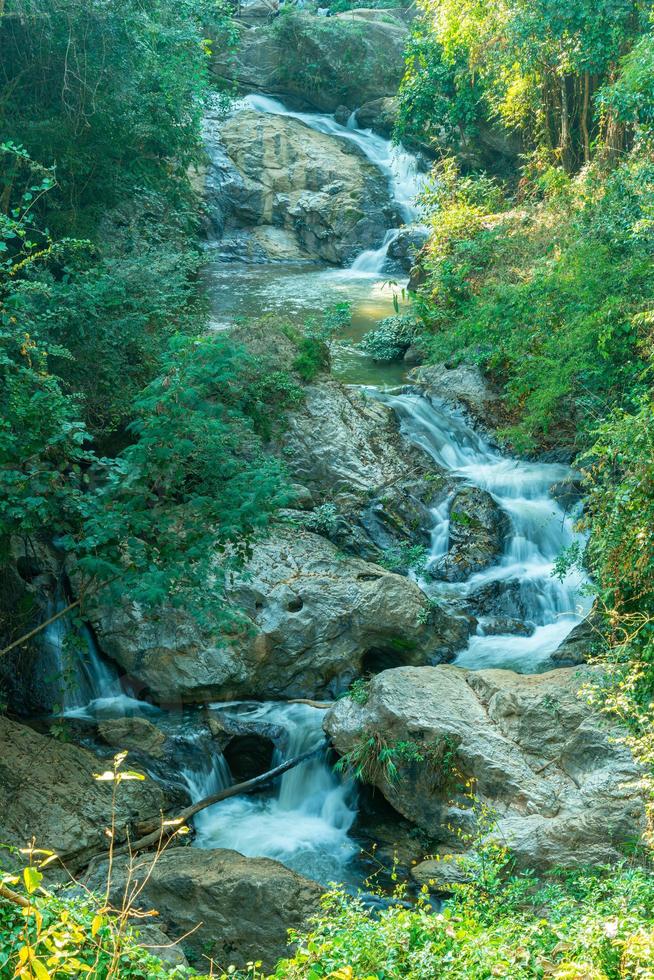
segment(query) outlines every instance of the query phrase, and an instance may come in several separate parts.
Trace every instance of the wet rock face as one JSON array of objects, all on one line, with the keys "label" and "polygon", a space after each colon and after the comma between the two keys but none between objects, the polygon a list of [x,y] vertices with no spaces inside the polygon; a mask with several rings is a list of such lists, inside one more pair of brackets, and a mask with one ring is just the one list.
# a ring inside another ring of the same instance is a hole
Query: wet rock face
[{"label": "wet rock face", "polygon": [[212,69],[217,76],[234,82],[245,91],[259,91],[298,101],[318,111],[332,113],[343,106],[351,110],[370,102],[395,96],[404,73],[404,49],[408,32],[405,24],[390,11],[360,10],[320,19],[310,14],[282,15],[269,26],[243,31],[237,52],[225,51],[217,44]]},{"label": "wet rock face", "polygon": [[394,97],[387,97],[369,101],[356,110],[355,117],[357,126],[362,129],[369,129],[388,139],[392,136],[398,112],[398,99]]},{"label": "wet rock face", "polygon": [[587,617],[572,630],[560,646],[550,657],[550,664],[551,668],[574,666],[583,664],[591,659],[594,650],[603,640],[603,625],[602,618],[598,610],[594,608]]},{"label": "wet rock face", "polygon": [[101,719],[98,723],[98,734],[106,744],[120,750],[139,753],[158,759],[162,759],[166,756],[167,742],[167,737],[165,733],[149,720],[139,717],[125,717],[112,719]]},{"label": "wet rock face", "polygon": [[443,491],[445,480],[431,457],[408,442],[400,432],[397,418],[388,407],[357,389],[329,381],[307,387],[302,407],[289,415],[286,430],[279,450],[295,479],[309,490],[317,506],[328,501],[337,514],[335,527],[326,529],[330,537],[344,549],[370,560],[378,560],[390,549],[409,545],[428,545],[433,520],[430,507]]},{"label": "wet rock face", "polygon": [[438,566],[435,574],[450,582],[463,582],[474,573],[484,570],[497,562],[502,553],[505,538],[509,532],[509,520],[488,492],[473,487],[464,487],[455,494],[451,504],[449,517],[450,525],[448,553]]},{"label": "wet rock face", "polygon": [[[39,847],[53,850],[60,855],[68,855],[72,868],[105,842],[104,829],[111,821],[111,783],[97,782],[93,774],[109,766],[84,749],[39,734],[0,715],[0,840],[5,844],[23,848],[34,835]],[[117,799],[116,822],[120,841],[124,838],[125,827],[138,821],[157,819],[160,812],[168,810],[169,802],[161,787],[149,780],[124,782]]]},{"label": "wet rock face", "polygon": [[395,809],[438,841],[445,852],[462,848],[457,832],[471,833],[475,830],[474,816],[461,786],[472,779],[477,797],[497,813],[497,834],[511,849],[520,868],[577,867],[614,861],[622,857],[621,845],[638,840],[644,828],[644,812],[639,785],[640,773],[628,750],[615,739],[615,734],[577,695],[583,680],[578,669],[564,669],[530,677],[503,670],[468,671],[449,666],[390,669],[371,680],[367,704],[360,706],[347,697],[337,702],[325,718],[325,730],[341,755],[353,750],[365,732],[375,732],[388,745],[409,741],[420,749],[425,761],[399,761],[400,778],[389,782],[378,767],[374,782]]},{"label": "wet rock face", "polygon": [[[164,852],[154,863],[152,854],[136,859],[128,880],[135,886],[145,883],[138,895],[137,907],[145,911],[155,908],[159,914],[156,920],[173,942],[182,936],[180,945],[190,962],[199,969],[206,970],[207,956],[222,968],[232,964],[243,968],[248,961],[262,960],[265,971],[273,969],[278,959],[290,952],[287,934],[289,929],[302,929],[310,915],[316,911],[323,890],[318,884],[299,875],[275,861],[261,858],[247,858],[234,851],[177,847]],[[120,909],[128,875],[126,860],[119,858],[113,866],[111,899]],[[92,890],[103,891],[106,881],[106,866],[100,866],[84,884]],[[135,919],[137,927],[144,919]]]},{"label": "wet rock face", "polygon": [[219,133],[207,133],[212,164],[207,177],[209,208],[215,233],[227,235],[222,247],[229,259],[230,228],[251,228],[244,250],[242,236],[237,236],[235,251],[240,247],[252,261],[314,259],[336,264],[350,260],[363,249],[378,246],[395,217],[385,178],[353,143],[317,132],[296,119],[244,109],[237,112],[219,126]]},{"label": "wet rock face", "polygon": [[502,421],[502,407],[499,394],[484,377],[477,366],[464,364],[452,369],[441,364],[421,366],[410,375],[428,396],[444,400],[455,407],[463,408],[473,421],[487,430],[497,429]]},{"label": "wet rock face", "polygon": [[397,237],[390,245],[388,251],[389,258],[395,261],[403,272],[408,275],[411,271],[415,263],[417,255],[429,237],[429,229],[422,225],[408,225],[401,229]]},{"label": "wet rock face", "polygon": [[223,638],[201,635],[194,623],[172,609],[154,622],[145,621],[136,609],[107,609],[98,616],[97,629],[102,647],[159,702],[241,698],[326,697],[341,690],[362,671],[363,656],[370,649],[396,650],[402,664],[439,662],[454,645],[460,650],[471,630],[466,620],[455,618],[430,602],[414,582],[373,564],[345,556],[324,537],[297,528],[281,529],[259,543],[244,575],[230,585],[228,599],[245,614],[245,627],[239,635]]}]

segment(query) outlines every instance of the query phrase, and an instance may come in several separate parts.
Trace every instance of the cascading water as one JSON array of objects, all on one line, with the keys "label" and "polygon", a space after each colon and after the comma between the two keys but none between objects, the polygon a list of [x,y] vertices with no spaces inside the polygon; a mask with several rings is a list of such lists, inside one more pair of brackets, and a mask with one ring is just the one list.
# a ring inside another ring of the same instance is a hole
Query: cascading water
[{"label": "cascading water", "polygon": [[[351,784],[338,780],[322,754],[285,773],[269,794],[232,798],[200,813],[196,819],[197,846],[231,848],[249,856],[271,857],[322,882],[343,880],[343,870],[357,849],[347,834],[356,815]],[[320,746],[324,740],[322,725],[323,711],[307,705],[273,703],[258,704],[213,705],[222,712],[236,714],[240,721],[260,722],[281,727],[286,734],[285,745],[276,749],[273,765]]]},{"label": "cascading water", "polygon": [[[394,409],[408,438],[428,452],[439,465],[467,484],[488,491],[509,519],[511,527],[500,562],[460,584],[422,582],[424,589],[469,599],[477,590],[496,582],[501,589],[511,585],[517,586],[516,616],[534,629],[531,635],[485,635],[482,616],[478,632],[455,661],[458,665],[470,668],[503,667],[526,673],[536,672],[546,666],[550,656],[588,612],[591,600],[583,591],[584,580],[580,574],[568,574],[562,581],[553,576],[555,558],[580,537],[574,530],[574,515],[566,514],[550,494],[553,485],[570,478],[572,472],[565,465],[524,462],[503,456],[447,406],[415,393],[391,394],[377,392],[377,397]],[[434,521],[430,562],[433,567],[446,552],[449,536],[449,503],[447,499],[433,511]]]},{"label": "cascading water", "polygon": [[[50,682],[57,707],[65,715],[73,715],[99,699],[111,699],[122,698],[123,694],[118,678],[100,655],[90,630],[85,626],[74,628],[68,616],[62,616],[49,624],[43,632],[42,642],[43,664],[41,669]],[[65,607],[65,601],[61,598],[51,604],[46,611],[46,618],[50,618]]]},{"label": "cascading water", "polygon": [[[356,129],[354,114],[350,117],[347,127],[337,123],[333,116],[325,114],[290,111],[278,100],[266,96],[253,94],[246,97],[244,101],[256,111],[295,118],[316,131],[351,141],[357,145],[365,155],[388,179],[390,193],[403,223],[414,222],[418,214],[416,200],[424,184],[424,177],[419,171],[416,158],[401,147],[368,130]],[[358,275],[378,276],[383,270],[391,244],[398,238],[400,228],[388,230],[383,242],[378,248],[364,251],[352,263],[350,270]]]},{"label": "cascading water", "polygon": [[[516,617],[528,623],[532,635],[485,635],[485,619],[456,662],[467,667],[504,666],[526,672],[539,670],[591,604],[581,596],[581,579],[570,575],[562,583],[551,576],[555,557],[576,538],[572,520],[550,496],[551,485],[570,476],[566,466],[522,462],[504,457],[448,407],[411,392],[391,394],[376,387],[370,391],[395,411],[408,438],[428,452],[453,478],[488,491],[508,517],[512,529],[499,562],[463,583],[449,584],[426,577],[419,583],[428,593],[474,605],[474,593],[488,585],[516,592]],[[226,800],[196,815],[196,846],[233,848],[247,855],[270,857],[322,882],[347,880],[347,867],[358,848],[348,834],[356,815],[353,786],[335,776],[324,752],[291,770],[263,793]],[[294,312],[301,321],[336,301],[352,300],[358,337],[394,308],[393,297],[385,295],[380,281],[390,246],[400,231],[390,228],[379,248],[362,252],[348,270],[280,266],[236,267],[217,264],[208,288],[224,302],[216,311],[230,319],[284,309],[285,317]],[[85,633],[87,654],[75,668],[76,678],[64,704],[66,715],[88,718],[148,713],[177,745],[170,762],[173,778],[185,786],[193,801],[199,801],[234,782],[223,754],[215,748],[204,718],[183,712],[181,719],[124,695],[117,677],[99,655],[90,632]],[[353,117],[345,128],[328,115],[288,111],[278,100],[252,94],[244,101],[257,111],[290,116],[319,131],[352,142],[387,176],[391,195],[403,220],[416,218],[415,199],[422,185],[414,157],[371,132],[357,129]],[[281,731],[271,765],[323,744],[322,711],[307,705],[274,703],[212,705],[212,709],[239,722]],[[451,495],[432,510],[431,563],[435,569],[447,552],[450,534]],[[53,663],[63,673],[64,645],[71,626],[62,619],[48,630],[44,641]],[[365,382],[396,384],[405,379],[401,368],[394,374],[373,365]],[[363,383],[359,367],[352,379]]]}]

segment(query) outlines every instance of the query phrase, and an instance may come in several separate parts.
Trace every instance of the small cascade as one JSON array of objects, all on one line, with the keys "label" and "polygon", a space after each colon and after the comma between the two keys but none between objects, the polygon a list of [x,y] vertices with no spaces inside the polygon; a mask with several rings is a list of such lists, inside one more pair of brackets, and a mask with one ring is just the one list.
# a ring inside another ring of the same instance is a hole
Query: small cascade
[{"label": "small cascade", "polygon": [[428,567],[434,567],[447,553],[449,541],[450,527],[450,508],[452,496],[449,496],[432,510],[433,523],[431,531],[431,535],[430,548],[428,562]]},{"label": "small cascade", "polygon": [[[347,835],[356,815],[353,803],[353,787],[347,782],[339,781],[324,756],[319,755],[284,774],[269,793],[232,798],[202,812],[196,817],[197,846],[231,848],[248,856],[271,857],[321,882],[342,880],[344,867],[356,852],[356,846]],[[276,749],[273,766],[322,744],[324,737],[322,730],[323,711],[309,706],[272,703],[213,706],[214,710],[237,715],[239,721],[256,722],[278,726],[286,733],[285,744]],[[204,786],[200,796],[209,795]]]},{"label": "small cascade", "polygon": [[[198,750],[194,755],[193,761],[184,766],[179,773],[181,781],[189,793],[193,804],[224,789],[228,788],[233,782],[229,768],[222,753],[216,752],[202,751],[201,740],[206,744],[206,736],[204,732],[200,732],[186,737],[186,741],[194,743]],[[201,821],[202,813],[195,819]]]},{"label": "small cascade", "polygon": [[[61,616],[44,628],[41,644],[42,653],[39,668],[48,690],[47,702],[50,710],[61,716],[89,720],[101,717],[117,717],[136,714],[146,714],[156,710],[149,704],[136,700],[125,693],[116,669],[101,655],[91,631],[87,625],[74,623],[70,616]],[[65,599],[61,597],[52,602],[45,611],[47,620],[65,607]]]},{"label": "small cascade", "polygon": [[[278,100],[267,96],[252,94],[243,99],[245,103],[257,111],[290,117],[299,120],[314,130],[353,142],[360,148],[365,155],[388,179],[391,197],[403,222],[412,223],[418,215],[416,200],[424,184],[424,177],[419,171],[416,158],[401,147],[368,130],[357,129],[354,112],[345,126],[338,124],[332,115],[290,111]],[[355,259],[349,270],[355,274],[378,275],[383,271],[388,255],[389,248],[399,235],[399,228],[388,230],[382,245],[377,249],[367,250]]]},{"label": "small cascade", "polygon": [[[552,574],[557,556],[581,536],[574,531],[574,515],[566,514],[550,494],[553,485],[570,477],[571,471],[564,465],[526,462],[505,457],[488,443],[450,408],[414,393],[392,395],[378,392],[376,396],[394,409],[407,436],[432,456],[438,464],[469,485],[486,490],[509,518],[511,530],[498,563],[470,577],[466,582],[454,584],[425,580],[420,583],[426,591],[462,598],[469,597],[481,588],[494,584],[501,591],[512,587],[517,618],[533,627],[531,635],[485,635],[483,617],[477,633],[454,662],[467,668],[504,667],[527,673],[536,672],[546,666],[548,658],[589,611],[591,599],[583,593],[584,580],[579,573],[569,573],[562,582]],[[430,566],[434,566],[447,551],[449,534],[449,501],[445,501],[434,510]]]},{"label": "small cascade", "polygon": [[382,272],[388,256],[388,252],[391,245],[399,236],[399,229],[387,230],[383,243],[379,248],[364,251],[355,259],[350,267],[351,272],[358,274],[371,275],[376,277]]},{"label": "small cascade", "polygon": [[[62,616],[49,624],[43,632],[42,645],[44,664],[43,670],[51,685],[53,701],[64,715],[77,713],[90,703],[103,699],[123,698],[123,692],[117,675],[99,653],[93,636],[87,626],[75,627],[68,616]],[[47,620],[65,607],[65,600],[60,598],[50,604],[46,612]]]}]

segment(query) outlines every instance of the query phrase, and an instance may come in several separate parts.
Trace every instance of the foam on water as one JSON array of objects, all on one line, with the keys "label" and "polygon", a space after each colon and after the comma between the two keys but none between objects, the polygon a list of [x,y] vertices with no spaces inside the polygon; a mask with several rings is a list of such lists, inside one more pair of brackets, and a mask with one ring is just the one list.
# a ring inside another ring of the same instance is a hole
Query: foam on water
[{"label": "foam on water", "polygon": [[[376,396],[394,409],[407,436],[431,455],[438,464],[469,485],[486,490],[508,517],[511,529],[498,563],[455,585],[442,583],[442,593],[466,598],[489,583],[512,584],[518,591],[523,620],[533,628],[531,635],[485,635],[483,618],[476,634],[454,662],[467,668],[504,667],[526,673],[537,672],[545,667],[550,656],[588,612],[592,601],[584,591],[584,578],[578,573],[570,573],[562,580],[553,576],[555,559],[581,536],[574,530],[574,515],[565,512],[550,494],[553,485],[572,476],[569,468],[559,464],[525,462],[504,456],[466,423],[461,415],[444,404],[413,392],[396,395],[378,392]],[[446,554],[449,536],[449,500],[434,509],[430,563],[433,567]],[[428,591],[439,588],[425,579],[421,584]]]},{"label": "foam on water", "polygon": [[[323,755],[318,755],[284,774],[269,793],[263,795],[234,797],[202,812],[196,818],[197,846],[231,848],[249,856],[271,857],[322,882],[342,880],[344,868],[357,850],[348,833],[356,814],[353,785],[337,778]],[[323,744],[322,720],[325,712],[310,705],[271,703],[215,706],[214,710],[236,713],[240,720],[263,722],[281,727],[286,733],[285,745],[276,750],[273,766]]]}]

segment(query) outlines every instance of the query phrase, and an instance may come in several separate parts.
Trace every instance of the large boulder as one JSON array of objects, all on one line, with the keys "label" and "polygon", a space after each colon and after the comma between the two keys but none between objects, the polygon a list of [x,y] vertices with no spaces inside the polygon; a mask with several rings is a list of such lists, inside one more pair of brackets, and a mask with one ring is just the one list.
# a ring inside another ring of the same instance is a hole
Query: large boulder
[{"label": "large boulder", "polygon": [[462,839],[480,830],[465,787],[470,785],[478,800],[495,814],[496,827],[490,831],[510,847],[519,867],[539,868],[591,866],[621,859],[624,846],[637,842],[645,826],[639,769],[615,732],[578,697],[580,685],[594,675],[570,668],[534,676],[519,675],[507,670],[466,671],[452,666],[418,668],[405,667],[383,672],[371,681],[367,703],[361,705],[346,697],[335,704],[325,717],[325,728],[339,754],[351,753],[373,732],[380,748],[402,744],[403,752],[397,756],[398,778],[392,779],[384,765],[370,765],[370,777],[394,808],[438,841],[443,852],[459,851]]},{"label": "large boulder", "polygon": [[[262,960],[265,971],[274,968],[277,959],[289,954],[288,929],[302,929],[310,915],[316,913],[323,888],[271,859],[245,857],[232,850],[210,850],[182,847],[167,850],[155,859],[152,854],[133,859],[131,863],[120,857],[112,866],[110,899],[118,908],[122,907],[126,883],[130,883],[129,892],[138,894],[133,909],[147,912],[153,909],[157,911],[157,921],[173,941],[180,940],[180,946],[193,965],[206,972],[208,958],[224,970],[231,964],[243,968],[248,961]],[[107,867],[103,864],[84,882],[87,888],[103,893],[106,886]],[[149,919],[135,918],[137,928]]]},{"label": "large boulder", "polygon": [[359,107],[354,114],[357,126],[362,129],[369,129],[387,138],[392,136],[398,112],[398,99],[394,97],[386,97],[372,100]]},{"label": "large boulder", "polygon": [[213,71],[219,78],[233,82],[246,91],[259,91],[292,99],[323,112],[332,113],[342,105],[352,110],[374,100],[395,96],[404,73],[404,49],[408,33],[407,25],[390,11],[350,11],[330,18],[321,18],[308,13],[283,13],[272,25],[242,31],[238,48],[234,51],[217,46],[213,61]]},{"label": "large boulder", "polygon": [[289,414],[279,449],[295,480],[308,489],[318,504],[328,503],[334,506],[350,528],[354,523],[361,533],[351,534],[339,524],[333,539],[340,545],[369,559],[377,560],[383,551],[403,545],[429,545],[433,516],[430,508],[445,491],[443,475],[429,454],[408,441],[400,431],[397,416],[389,407],[357,388],[348,388],[332,380],[307,387],[302,405]]},{"label": "large boulder", "polygon": [[437,574],[448,582],[459,582],[497,562],[502,553],[505,538],[510,531],[508,518],[488,492],[478,488],[465,486],[461,488],[452,498],[449,515],[449,538],[447,554],[438,566]]},{"label": "large boulder", "polygon": [[227,637],[206,635],[182,611],[166,610],[156,620],[146,619],[138,609],[112,607],[98,612],[95,626],[102,647],[136,683],[159,702],[222,700],[242,698],[319,697],[337,694],[355,677],[385,657],[384,666],[438,662],[464,645],[470,628],[465,620],[451,617],[429,600],[414,582],[371,563],[346,556],[325,538],[297,527],[280,528],[258,544],[243,574],[233,580],[227,590],[228,601],[243,614],[243,628]]},{"label": "large boulder", "polygon": [[[71,868],[83,865],[90,854],[106,841],[105,829],[112,821],[112,783],[97,781],[93,775],[110,767],[82,748],[37,733],[0,715],[0,840],[4,846],[24,847],[33,836],[38,847],[52,850],[64,857]],[[116,797],[115,823],[118,841],[124,839],[127,828],[139,822],[155,819],[169,804],[161,787],[150,781],[130,781],[122,782]]]},{"label": "large boulder", "polygon": [[445,401],[451,405],[461,408],[481,427],[490,430],[497,428],[502,422],[502,407],[500,394],[482,374],[477,365],[461,364],[456,367],[448,367],[442,364],[419,366],[410,375],[427,395]]},{"label": "large boulder", "polygon": [[396,262],[404,273],[409,274],[414,266],[419,252],[429,238],[429,229],[426,225],[413,224],[402,227],[397,236],[391,243],[388,249],[388,257]]},{"label": "large boulder", "polygon": [[208,196],[211,200],[214,188],[220,199],[220,207],[210,202],[215,228],[220,231],[231,225],[243,227],[263,226],[269,229],[258,243],[262,253],[271,252],[281,258],[305,256],[336,264],[351,260],[363,249],[378,246],[395,217],[389,197],[386,179],[353,142],[315,131],[296,118],[242,108],[220,126],[220,148],[210,144],[212,165],[208,177]]}]

